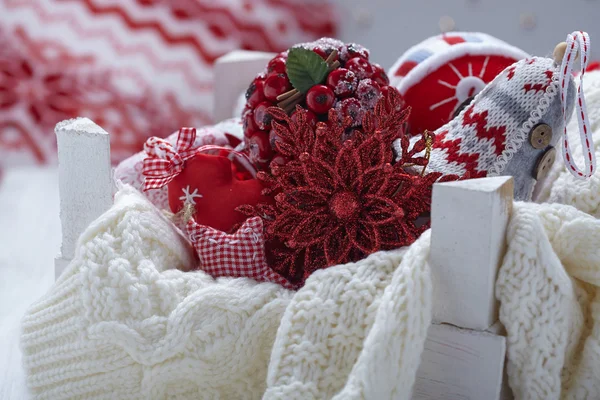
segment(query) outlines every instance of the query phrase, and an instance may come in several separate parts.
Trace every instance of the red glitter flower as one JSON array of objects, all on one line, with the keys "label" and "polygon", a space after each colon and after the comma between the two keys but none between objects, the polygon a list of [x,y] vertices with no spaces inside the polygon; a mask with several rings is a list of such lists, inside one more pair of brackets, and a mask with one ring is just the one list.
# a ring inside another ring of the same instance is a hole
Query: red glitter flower
[{"label": "red glitter flower", "polygon": [[[426,165],[429,157],[416,155],[426,150],[433,137],[426,134],[411,147],[403,129],[409,110],[404,108],[399,94],[391,89],[388,95],[382,98],[373,111],[366,114],[361,130],[352,129],[350,118],[340,119],[334,110],[330,111],[329,121],[313,128],[302,113],[294,122],[282,109],[272,108],[268,110],[273,118],[273,127],[278,137],[276,144],[278,151],[291,160],[284,165],[272,165],[270,175],[262,172],[257,176],[269,186],[268,194],[274,195],[275,204],[243,208],[248,214],[262,216],[266,226],[267,251],[270,267],[294,283],[302,283],[314,270],[360,259],[373,252],[410,245],[429,226],[419,219],[429,211],[432,185],[441,177],[441,173],[416,174],[407,170],[407,166]],[[393,161],[392,141],[401,139],[403,152],[398,163]]]}]

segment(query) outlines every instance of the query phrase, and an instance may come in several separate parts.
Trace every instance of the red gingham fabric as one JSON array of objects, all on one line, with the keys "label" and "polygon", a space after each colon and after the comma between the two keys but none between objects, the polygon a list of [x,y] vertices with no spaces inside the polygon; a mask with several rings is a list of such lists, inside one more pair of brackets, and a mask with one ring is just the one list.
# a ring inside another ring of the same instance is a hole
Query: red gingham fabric
[{"label": "red gingham fabric", "polygon": [[167,140],[156,137],[149,138],[144,145],[144,150],[148,156],[143,163],[143,173],[145,180],[143,190],[157,189],[166,185],[174,179],[183,169],[184,161],[196,155],[197,149],[193,147],[196,137],[196,129],[184,127],[179,130],[177,142],[175,150]]},{"label": "red gingham fabric", "polygon": [[192,218],[187,222],[186,229],[189,237],[195,248],[200,260],[200,268],[214,277],[244,277],[253,279],[259,282],[271,282],[279,284],[288,289],[295,289],[287,280],[269,268],[266,262],[264,248],[263,225],[261,217],[254,217],[246,220],[234,234],[228,234],[210,227],[198,224]]}]

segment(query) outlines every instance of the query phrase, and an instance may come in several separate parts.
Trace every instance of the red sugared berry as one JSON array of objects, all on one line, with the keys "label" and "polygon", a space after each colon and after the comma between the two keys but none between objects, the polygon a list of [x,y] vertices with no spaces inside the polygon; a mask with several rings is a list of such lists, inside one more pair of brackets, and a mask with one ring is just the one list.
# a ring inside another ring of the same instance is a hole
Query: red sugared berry
[{"label": "red sugared berry", "polygon": [[363,79],[359,84],[356,93],[359,100],[363,107],[369,109],[373,109],[381,96],[381,92],[379,84],[371,79]]},{"label": "red sugared berry", "polygon": [[254,110],[254,119],[257,126],[260,130],[266,130],[270,129],[272,117],[267,111],[268,108],[272,106],[272,104],[266,101],[262,101],[264,102],[259,103]]},{"label": "red sugared berry", "polygon": [[383,68],[379,64],[373,63],[372,65],[373,73],[371,79],[372,79],[380,85],[382,86],[387,85],[389,85],[389,79]]},{"label": "red sugared berry", "polygon": [[359,80],[369,78],[373,75],[373,70],[370,63],[366,60],[362,58],[356,57],[351,59],[346,63],[345,67],[351,71],[357,76]]},{"label": "red sugared berry", "polygon": [[361,124],[364,116],[365,111],[361,105],[360,101],[355,98],[347,98],[337,103],[335,109],[341,114],[342,118],[349,117],[352,119],[352,126],[357,126]]},{"label": "red sugared berry", "polygon": [[286,62],[285,58],[281,57],[276,57],[269,62],[267,68],[268,74],[285,74],[286,72]]},{"label": "red sugared berry", "polygon": [[275,165],[285,165],[288,161],[286,158],[281,155],[275,155],[272,160],[270,165],[272,166]]},{"label": "red sugared berry", "polygon": [[304,113],[305,116],[307,121],[309,122],[311,126],[315,126],[317,122],[317,117],[312,111],[308,110],[295,110],[291,115],[291,120],[295,122],[297,122],[299,112],[300,113]]},{"label": "red sugared berry", "polygon": [[369,51],[361,45],[354,43],[350,43],[343,47],[341,53],[341,58],[343,61],[347,61],[353,58],[358,57],[367,60],[369,59]]},{"label": "red sugared berry", "polygon": [[[324,59],[326,60],[330,55],[333,52],[334,48],[328,48],[320,46],[318,46],[313,48],[313,52],[317,53],[319,55]],[[332,62],[338,60],[339,58],[339,53],[336,57],[331,60]]]},{"label": "red sugared berry", "polygon": [[254,108],[261,102],[265,99],[263,90],[264,88],[264,80],[260,78],[256,78],[251,84],[247,90],[245,95],[248,105],[252,108]]},{"label": "red sugared berry", "polygon": [[335,98],[334,94],[332,89],[324,85],[315,85],[308,90],[306,97],[306,102],[309,109],[314,112],[318,114],[322,114],[326,113],[332,106],[334,102]]},{"label": "red sugared berry", "polygon": [[292,88],[288,78],[283,74],[277,74],[268,76],[264,83],[264,94],[266,99],[270,101],[275,102],[278,96],[284,93]]},{"label": "red sugared berry", "polygon": [[269,162],[273,155],[273,151],[271,145],[269,141],[269,135],[267,132],[257,131],[251,136],[245,139],[247,149],[249,150],[249,155],[252,162],[264,164]]},{"label": "red sugared berry", "polygon": [[279,140],[279,136],[276,133],[272,128],[269,134],[269,141],[272,149],[276,151],[276,147],[275,143]]},{"label": "red sugared berry", "polygon": [[357,88],[358,80],[355,74],[351,71],[345,68],[339,68],[330,72],[327,78],[327,85],[334,91],[335,95],[341,98],[347,97],[352,95]]},{"label": "red sugared berry", "polygon": [[242,118],[244,135],[247,136],[249,132],[253,132],[259,130],[258,126],[255,121],[254,116],[254,112],[253,110],[249,110],[244,113]]}]

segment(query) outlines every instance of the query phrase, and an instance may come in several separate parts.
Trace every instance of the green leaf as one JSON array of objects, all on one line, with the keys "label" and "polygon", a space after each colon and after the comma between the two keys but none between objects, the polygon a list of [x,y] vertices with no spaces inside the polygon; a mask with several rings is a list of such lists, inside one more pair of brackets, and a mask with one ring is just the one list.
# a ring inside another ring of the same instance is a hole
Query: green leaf
[{"label": "green leaf", "polygon": [[321,56],[310,50],[298,47],[289,49],[286,65],[286,71],[289,79],[294,88],[300,92],[305,93],[313,86],[322,83],[327,74],[328,66],[324,59]]}]

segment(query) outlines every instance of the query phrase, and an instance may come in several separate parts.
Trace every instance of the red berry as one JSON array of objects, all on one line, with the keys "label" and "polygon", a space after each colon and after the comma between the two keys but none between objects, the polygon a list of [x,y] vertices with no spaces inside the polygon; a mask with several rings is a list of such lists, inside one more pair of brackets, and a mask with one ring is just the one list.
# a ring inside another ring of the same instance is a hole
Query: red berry
[{"label": "red berry", "polygon": [[275,165],[285,165],[288,161],[288,159],[283,156],[278,154],[279,155],[275,155],[272,160],[270,165],[272,166]]},{"label": "red berry", "polygon": [[304,113],[307,121],[309,122],[312,127],[316,126],[317,121],[317,117],[312,111],[308,110],[295,110],[291,115],[291,120],[295,122],[297,122],[298,117],[298,113]]},{"label": "red berry", "polygon": [[243,126],[244,136],[248,136],[249,133],[252,132],[259,130],[258,126],[255,121],[254,116],[254,112],[253,110],[249,110],[244,113],[242,118],[243,124]]},{"label": "red berry", "polygon": [[278,57],[273,58],[268,64],[267,68],[268,74],[285,74],[286,72],[286,59],[278,56]]},{"label": "red berry", "polygon": [[328,87],[324,85],[315,85],[308,90],[306,97],[306,102],[309,109],[314,112],[318,114],[323,114],[327,112],[332,106],[334,102],[335,98],[333,90]]},{"label": "red berry", "polygon": [[[313,48],[313,52],[317,53],[319,55],[324,59],[326,60],[333,51],[335,49],[331,48],[325,48],[321,46],[318,46]],[[332,62],[338,60],[339,58],[339,53],[336,57],[331,60]]]},{"label": "red berry", "polygon": [[382,86],[387,85],[389,85],[389,79],[383,68],[378,64],[374,63],[372,64],[373,74],[371,78],[372,79],[380,85]]},{"label": "red berry", "polygon": [[352,95],[356,89],[358,84],[358,80],[355,74],[351,71],[345,68],[339,68],[330,72],[327,78],[327,85],[332,88],[336,96],[343,98],[343,97],[347,97]]},{"label": "red berry", "polygon": [[262,164],[267,163],[272,159],[273,153],[269,140],[269,135],[267,132],[257,131],[251,136],[245,139],[246,147],[249,151],[249,155],[250,159],[253,163],[257,163]]},{"label": "red berry", "polygon": [[379,84],[371,79],[363,79],[359,84],[356,92],[359,100],[363,107],[367,109],[373,109],[381,96],[381,92]]},{"label": "red berry", "polygon": [[353,58],[358,57],[368,61],[369,57],[369,51],[364,47],[358,44],[354,43],[350,43],[343,47],[341,53],[341,57],[343,61],[347,61]]},{"label": "red berry", "polygon": [[263,92],[267,100],[274,102],[278,96],[284,93],[292,88],[288,78],[283,74],[277,74],[275,75],[271,75],[265,80]]},{"label": "red berry", "polygon": [[389,92],[391,87],[389,86],[390,85],[380,86],[381,94],[384,98],[385,97],[387,96]]},{"label": "red berry", "polygon": [[341,114],[342,118],[349,117],[352,119],[352,125],[356,126],[361,124],[365,112],[358,99],[354,98],[348,98],[341,101],[336,104],[336,110]]},{"label": "red berry", "polygon": [[254,120],[257,126],[261,130],[266,130],[270,129],[271,125],[271,121],[272,117],[267,111],[268,108],[272,106],[272,104],[266,101],[259,103],[254,110]]},{"label": "red berry", "polygon": [[279,136],[276,133],[272,128],[269,134],[269,140],[271,147],[274,151],[276,151],[276,147],[275,143],[280,140]]},{"label": "red berry", "polygon": [[372,77],[373,69],[370,63],[366,60],[362,58],[356,57],[351,59],[346,63],[345,67],[354,73],[360,80]]},{"label": "red berry", "polygon": [[260,102],[264,100],[264,95],[263,91],[264,87],[264,79],[257,78],[252,82],[247,90],[245,95],[248,105],[252,108],[256,107]]}]

